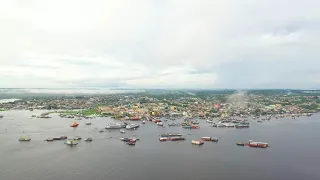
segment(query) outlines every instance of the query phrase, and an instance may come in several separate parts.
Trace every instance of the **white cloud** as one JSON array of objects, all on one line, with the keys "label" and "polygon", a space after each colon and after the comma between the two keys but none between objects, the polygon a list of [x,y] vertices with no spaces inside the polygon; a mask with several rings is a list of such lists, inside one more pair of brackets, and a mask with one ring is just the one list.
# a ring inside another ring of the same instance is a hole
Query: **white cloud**
[{"label": "white cloud", "polygon": [[[97,0],[93,1],[75,0],[64,1],[60,0],[51,1],[46,0],[18,1],[4,0],[0,2],[0,87],[49,87],[94,86],[152,87],[203,88],[232,87],[263,86],[262,84],[278,83],[282,68],[293,77],[297,76],[295,72],[298,68],[308,72],[308,66],[301,65],[302,61],[312,66],[319,65],[317,48],[319,47],[320,14],[317,9],[320,5],[320,1],[312,0],[306,0],[302,2],[297,0],[263,0],[259,1],[251,0],[205,0],[199,1],[187,0],[165,1],[154,1],[140,0],[136,1],[112,0]],[[296,84],[300,87],[313,87],[314,82],[305,83],[301,78]],[[248,69],[249,64],[258,64],[252,68]],[[300,77],[310,77],[300,73]],[[288,67],[290,61],[292,66]]]}]

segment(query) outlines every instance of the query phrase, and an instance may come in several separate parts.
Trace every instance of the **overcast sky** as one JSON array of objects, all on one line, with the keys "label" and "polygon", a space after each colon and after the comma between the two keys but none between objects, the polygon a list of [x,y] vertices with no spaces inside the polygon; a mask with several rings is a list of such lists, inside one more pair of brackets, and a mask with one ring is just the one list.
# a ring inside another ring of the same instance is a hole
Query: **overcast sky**
[{"label": "overcast sky", "polygon": [[76,87],[101,87],[176,88],[320,88],[320,0],[89,0],[19,0],[1,0],[0,8],[0,87],[30,88],[39,87],[47,88]]}]

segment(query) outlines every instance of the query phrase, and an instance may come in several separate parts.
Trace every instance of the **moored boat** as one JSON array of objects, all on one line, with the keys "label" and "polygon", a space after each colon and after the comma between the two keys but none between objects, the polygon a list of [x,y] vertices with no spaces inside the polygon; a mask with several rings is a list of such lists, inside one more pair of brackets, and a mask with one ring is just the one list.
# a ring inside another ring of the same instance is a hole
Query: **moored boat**
[{"label": "moored boat", "polygon": [[130,140],[126,143],[129,145],[135,145],[136,143],[136,141]]},{"label": "moored boat", "polygon": [[161,137],[160,136],[159,141],[167,141],[169,139],[166,137]]},{"label": "moored boat", "polygon": [[90,122],[86,122],[85,125],[91,125],[93,123]]},{"label": "moored boat", "polygon": [[73,140],[80,140],[83,139],[79,136],[74,136]]},{"label": "moored boat", "polygon": [[162,122],[158,122],[157,125],[159,126],[163,126],[163,123]]},{"label": "moored boat", "polygon": [[237,128],[249,128],[249,125],[247,124],[238,124],[234,126]]}]

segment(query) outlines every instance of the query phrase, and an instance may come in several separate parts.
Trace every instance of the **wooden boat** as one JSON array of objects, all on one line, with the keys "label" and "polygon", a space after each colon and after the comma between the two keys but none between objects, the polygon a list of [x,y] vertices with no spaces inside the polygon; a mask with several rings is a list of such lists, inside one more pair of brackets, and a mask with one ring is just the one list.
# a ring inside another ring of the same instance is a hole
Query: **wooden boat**
[{"label": "wooden boat", "polygon": [[68,140],[64,143],[71,146],[77,145],[78,143],[78,141],[74,140]]},{"label": "wooden boat", "polygon": [[55,140],[53,139],[55,138],[48,138],[44,140],[46,141],[50,141],[50,142]]},{"label": "wooden boat", "polygon": [[246,143],[242,142],[236,142],[236,145],[241,146],[245,146]]},{"label": "wooden boat", "polygon": [[76,136],[72,139],[75,140],[81,140],[82,138],[78,136]]},{"label": "wooden boat", "polygon": [[84,139],[84,141],[88,141],[86,142],[90,141],[90,143],[93,139],[89,137],[89,138]]},{"label": "wooden boat", "polygon": [[136,144],[136,141],[131,140],[127,142],[128,145],[132,145],[131,146]]},{"label": "wooden boat", "polygon": [[71,125],[69,126],[71,127],[78,127],[79,124],[75,122]]},{"label": "wooden boat", "polygon": [[29,137],[25,136],[21,136],[19,139],[19,141],[30,141],[32,139]]},{"label": "wooden boat", "polygon": [[64,140],[62,139],[67,139],[67,136],[60,136],[61,139]]}]

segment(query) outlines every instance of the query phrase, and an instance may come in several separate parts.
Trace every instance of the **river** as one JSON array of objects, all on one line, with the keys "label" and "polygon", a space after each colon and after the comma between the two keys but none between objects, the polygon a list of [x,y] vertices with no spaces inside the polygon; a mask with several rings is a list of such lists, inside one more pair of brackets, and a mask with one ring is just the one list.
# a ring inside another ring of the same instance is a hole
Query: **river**
[{"label": "river", "polygon": [[[187,130],[180,127],[168,127],[162,128],[151,122],[147,122],[138,129],[122,134],[118,130],[106,131],[100,134],[97,129],[102,129],[107,123],[114,122],[109,118],[98,118],[90,120],[93,124],[89,126],[84,124],[87,120],[79,120],[79,127],[75,128],[68,127],[75,119],[63,119],[53,113],[51,119],[30,118],[34,114],[38,115],[45,111],[22,111],[21,110],[0,112],[4,117],[0,119],[0,180],[7,180],[114,180],[131,180],[140,179],[161,180],[165,179],[204,180],[208,179],[223,180],[235,179],[252,180],[261,179],[302,180],[320,180],[320,144],[317,140],[320,135],[320,114],[316,114],[310,117],[302,117],[295,119],[275,119],[267,122],[259,123],[251,120],[250,128],[246,129],[224,128],[214,128],[204,121],[200,120],[201,129]],[[43,140],[48,137],[55,137],[60,135],[90,137],[94,139],[91,143],[82,141],[75,147],[69,147],[61,141],[49,142]],[[166,133],[183,133],[188,140],[177,142],[159,142],[159,134]],[[236,146],[236,140],[246,141],[251,140],[268,142],[271,147],[263,149]],[[205,142],[203,146],[191,145],[191,140],[200,138],[202,136],[212,136],[221,138],[218,143]],[[129,136],[137,135],[140,139],[135,146],[129,146],[118,140],[122,137]],[[29,142],[18,142],[19,135],[28,135],[33,139]]]}]

